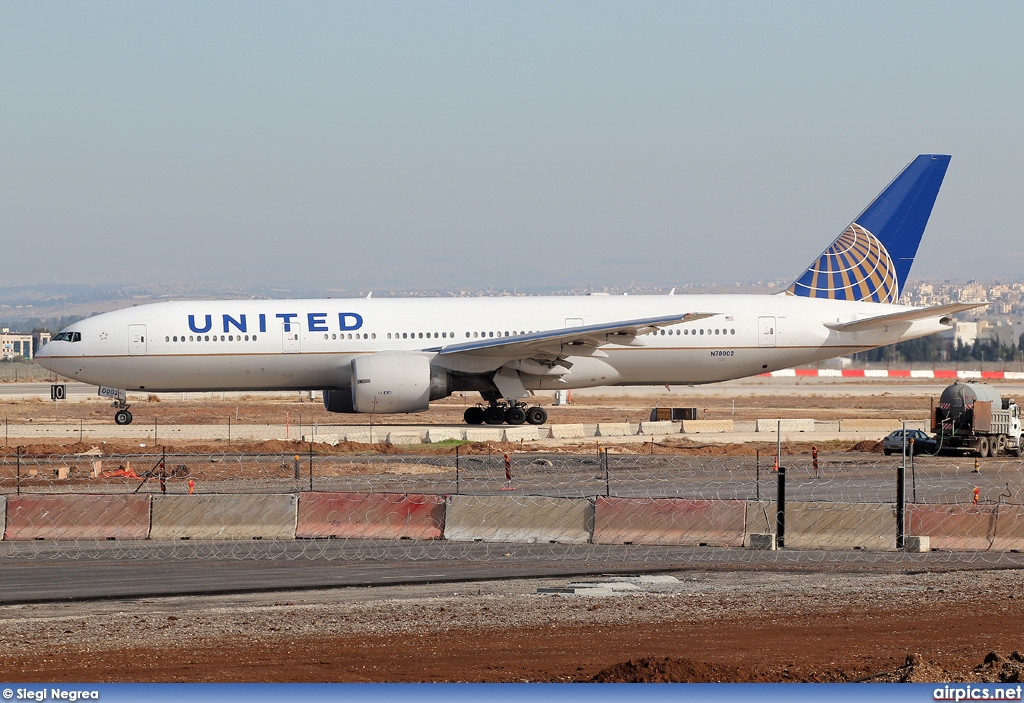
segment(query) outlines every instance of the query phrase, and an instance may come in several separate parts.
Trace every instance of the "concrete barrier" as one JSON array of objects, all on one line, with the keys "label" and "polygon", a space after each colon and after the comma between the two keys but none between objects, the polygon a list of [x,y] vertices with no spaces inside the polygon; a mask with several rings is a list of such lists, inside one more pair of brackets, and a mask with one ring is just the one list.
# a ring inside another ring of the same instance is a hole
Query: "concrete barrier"
[{"label": "concrete barrier", "polygon": [[349,431],[344,434],[344,441],[349,442],[367,444],[380,443],[386,441],[386,435],[378,431],[360,430]]},{"label": "concrete barrier", "polygon": [[815,428],[815,423],[813,419],[772,419],[758,419],[756,422],[756,431],[773,433],[780,429],[784,432],[813,432]]},{"label": "concrete barrier", "polygon": [[631,425],[628,423],[599,423],[597,427],[597,435],[602,437],[625,436],[630,436],[633,432]]},{"label": "concrete barrier", "polygon": [[102,540],[109,539],[142,540],[147,538],[150,528],[150,495],[25,495],[7,500],[7,518],[4,540],[30,540],[41,539],[64,540]]},{"label": "concrete barrier", "polygon": [[645,435],[654,435],[675,433],[679,431],[680,424],[669,421],[658,421],[656,422],[641,422],[639,433]]},{"label": "concrete barrier", "polygon": [[[900,420],[894,419],[855,419],[843,419],[839,421],[839,430],[849,432],[875,432],[887,434],[894,430],[901,429],[903,424]],[[907,422],[907,429],[923,429],[927,422],[922,420]]]},{"label": "concrete barrier", "polygon": [[445,515],[445,500],[443,496],[427,494],[377,494],[305,492],[300,494],[296,532],[296,538],[362,538],[431,540],[443,538]]},{"label": "concrete barrier", "polygon": [[504,435],[504,430],[500,427],[496,428],[469,428],[465,430],[465,440],[469,442],[501,442]]},{"label": "concrete barrier", "polygon": [[587,436],[583,424],[563,424],[561,425],[550,425],[550,437],[553,439],[583,438]]},{"label": "concrete barrier", "polygon": [[590,542],[594,521],[594,507],[588,499],[575,499],[509,495],[481,496],[454,495],[448,497],[445,518],[444,538],[450,541],[535,542],[585,543]]},{"label": "concrete barrier", "polygon": [[911,504],[908,508],[908,534],[926,536],[930,538],[931,549],[972,551],[977,550],[1024,550],[1024,506],[1012,505],[986,505],[972,506]]},{"label": "concrete barrier", "polygon": [[458,441],[463,439],[464,435],[464,430],[460,429],[445,429],[429,428],[425,440],[428,443],[436,443],[448,441]]},{"label": "concrete barrier", "polygon": [[535,441],[539,439],[539,431],[537,426],[511,426],[505,428],[503,434],[503,441],[508,442]]},{"label": "concrete barrier", "polygon": [[735,431],[735,424],[733,420],[682,420],[681,432],[686,433],[722,433]]},{"label": "concrete barrier", "polygon": [[612,498],[598,497],[595,502],[593,542],[601,544],[631,544],[697,546],[742,546],[744,541],[745,517],[745,502],[738,500],[698,500],[675,498],[654,499]]},{"label": "concrete barrier", "polygon": [[806,549],[846,549],[861,548],[875,550],[896,550],[896,527],[894,506],[889,504],[863,503],[786,502],[786,516],[785,548]]},{"label": "concrete barrier", "polygon": [[394,446],[422,444],[423,438],[421,434],[417,432],[392,432],[387,435],[387,443]]},{"label": "concrete barrier", "polygon": [[154,540],[193,539],[293,539],[295,535],[297,499],[296,495],[266,494],[251,495],[239,494],[190,495],[158,496],[153,498],[150,538]]},{"label": "concrete barrier", "polygon": [[342,440],[338,434],[318,434],[316,435],[303,435],[301,439],[302,442],[307,444],[311,442],[314,443],[319,443],[328,444],[333,446],[338,444]]},{"label": "concrete barrier", "polygon": [[[786,501],[785,548],[808,549],[850,549],[859,547],[868,549],[895,550],[895,514],[893,506],[885,504],[825,503]],[[776,505],[774,501],[752,502],[747,502],[745,534],[776,534]]]}]

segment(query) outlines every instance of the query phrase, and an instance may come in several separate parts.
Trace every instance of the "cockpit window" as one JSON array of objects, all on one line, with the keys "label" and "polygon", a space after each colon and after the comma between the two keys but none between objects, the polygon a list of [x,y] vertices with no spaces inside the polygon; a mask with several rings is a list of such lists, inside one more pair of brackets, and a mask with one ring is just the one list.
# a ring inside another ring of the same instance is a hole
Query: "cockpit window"
[{"label": "cockpit window", "polygon": [[60,332],[54,338],[53,336],[53,341],[58,341],[77,342],[81,341],[81,332]]}]

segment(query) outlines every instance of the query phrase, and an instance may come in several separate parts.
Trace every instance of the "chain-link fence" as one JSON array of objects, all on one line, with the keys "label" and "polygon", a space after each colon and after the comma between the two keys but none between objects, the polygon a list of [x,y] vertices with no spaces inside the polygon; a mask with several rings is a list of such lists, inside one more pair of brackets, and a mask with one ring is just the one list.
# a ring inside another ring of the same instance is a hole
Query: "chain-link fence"
[{"label": "chain-link fence", "polygon": [[[778,533],[778,475],[773,457],[624,454],[601,450],[588,455],[542,452],[473,454],[261,454],[8,455],[0,457],[0,491],[7,517],[0,554],[11,557],[135,554],[165,557],[298,558],[394,558],[427,559],[493,557],[508,545],[538,550],[555,548],[564,558],[599,559],[615,544],[638,560],[677,559],[708,549],[750,549],[750,535]],[[922,549],[976,553],[992,560],[1024,550],[1024,462],[1014,459],[911,457],[905,471],[904,536],[930,538]],[[785,456],[785,550],[868,550],[884,560],[897,550],[897,478],[903,459],[860,453],[839,453],[817,456]]]}]

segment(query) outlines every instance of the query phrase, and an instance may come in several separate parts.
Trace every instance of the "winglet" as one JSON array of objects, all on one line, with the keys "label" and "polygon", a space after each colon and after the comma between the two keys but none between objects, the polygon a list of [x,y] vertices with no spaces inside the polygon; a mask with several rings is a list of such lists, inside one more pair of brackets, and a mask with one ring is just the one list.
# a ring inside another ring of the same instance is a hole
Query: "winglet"
[{"label": "winglet", "polygon": [[905,284],[951,157],[947,155],[924,154],[919,156],[906,167],[794,283],[786,293],[805,297],[896,303]]}]

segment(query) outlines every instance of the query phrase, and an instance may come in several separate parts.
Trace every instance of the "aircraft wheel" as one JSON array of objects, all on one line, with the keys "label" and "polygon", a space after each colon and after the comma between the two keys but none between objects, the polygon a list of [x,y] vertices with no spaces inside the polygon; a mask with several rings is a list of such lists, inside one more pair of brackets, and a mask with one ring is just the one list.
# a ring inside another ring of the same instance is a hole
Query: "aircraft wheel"
[{"label": "aircraft wheel", "polygon": [[120,410],[115,414],[114,418],[116,425],[128,425],[132,423],[133,418],[131,413],[127,410]]},{"label": "aircraft wheel", "polygon": [[477,406],[473,406],[466,409],[464,413],[464,420],[467,424],[474,425],[479,425],[483,423],[485,418],[485,413],[483,409]]},{"label": "aircraft wheel", "polygon": [[505,422],[510,425],[521,425],[525,423],[527,419],[526,411],[520,405],[516,405],[508,408],[505,413]]},{"label": "aircraft wheel", "polygon": [[526,421],[532,425],[543,425],[547,420],[547,412],[541,407],[536,406],[529,408],[526,412]]},{"label": "aircraft wheel", "polygon": [[499,425],[504,423],[505,419],[505,408],[498,406],[492,406],[484,410],[484,423],[491,425]]}]

